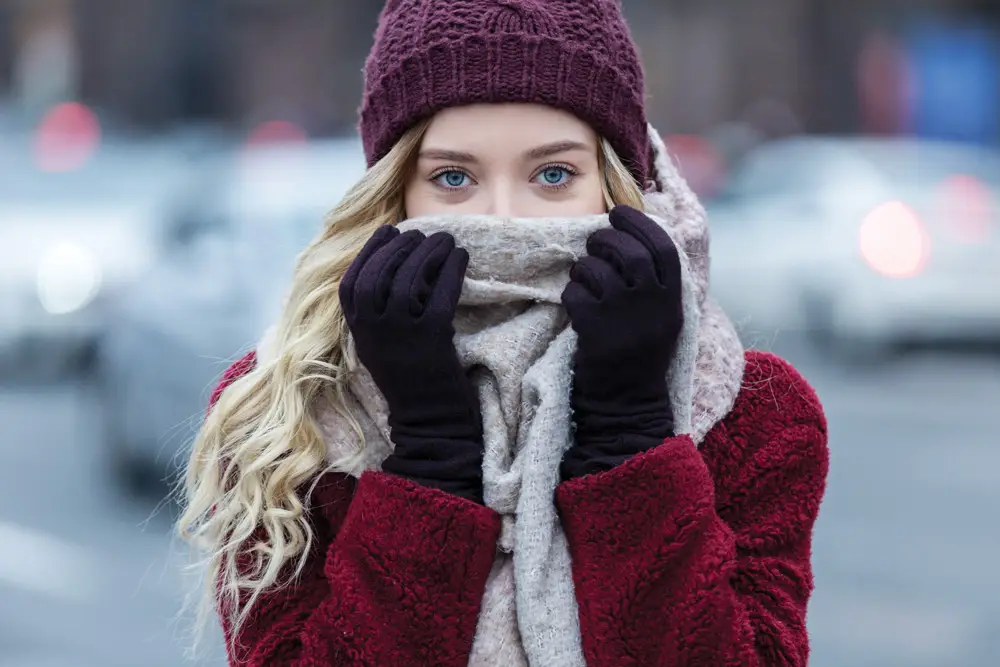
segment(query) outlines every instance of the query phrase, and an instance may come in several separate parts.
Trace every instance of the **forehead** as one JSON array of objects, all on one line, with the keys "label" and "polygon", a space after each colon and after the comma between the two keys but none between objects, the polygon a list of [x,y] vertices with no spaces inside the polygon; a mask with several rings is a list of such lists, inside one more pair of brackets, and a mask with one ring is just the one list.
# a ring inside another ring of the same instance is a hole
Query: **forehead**
[{"label": "forehead", "polygon": [[541,145],[559,141],[577,142],[597,148],[597,134],[584,122],[568,112],[551,107],[533,104],[479,104],[445,109],[434,116],[424,136],[423,145],[429,147],[474,152],[478,151],[519,153]]}]

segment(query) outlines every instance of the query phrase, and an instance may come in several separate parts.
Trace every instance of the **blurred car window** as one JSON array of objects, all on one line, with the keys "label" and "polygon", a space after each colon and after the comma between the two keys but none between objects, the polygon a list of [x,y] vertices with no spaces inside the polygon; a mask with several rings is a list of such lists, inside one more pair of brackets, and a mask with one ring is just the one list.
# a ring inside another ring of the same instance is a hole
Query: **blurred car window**
[{"label": "blurred car window", "polygon": [[0,195],[4,202],[52,202],[56,200],[72,201],[76,205],[85,205],[123,198],[131,200],[160,196],[171,182],[175,182],[190,166],[188,157],[178,150],[146,145],[130,146],[104,146],[91,162],[76,170],[63,172],[41,170],[23,154],[15,153],[0,160],[3,177],[0,181]]},{"label": "blurred car window", "polygon": [[188,204],[177,209],[171,217],[166,226],[165,235],[170,250],[185,252],[209,235],[224,236],[231,232],[230,222],[222,212],[214,208]]},{"label": "blurred car window", "polygon": [[858,154],[877,168],[887,177],[895,181],[919,185],[938,184],[944,178],[954,175],[970,175],[994,186],[1000,184],[1000,158],[995,152],[976,147],[932,142],[892,141],[869,141],[858,141],[857,148]]},{"label": "blurred car window", "polygon": [[864,139],[810,138],[774,142],[752,152],[736,165],[719,196],[719,200],[749,199],[801,193],[829,187],[839,180],[858,184],[881,182],[906,183],[912,185],[933,185],[952,175],[969,175],[991,185],[1000,185],[1000,158],[995,152],[976,147],[923,141]]},{"label": "blurred car window", "polygon": [[809,192],[824,185],[837,171],[850,169],[852,160],[841,151],[823,145],[818,142],[794,140],[774,143],[751,153],[735,167],[732,175],[719,195],[722,200],[752,199],[761,197],[784,196]]}]

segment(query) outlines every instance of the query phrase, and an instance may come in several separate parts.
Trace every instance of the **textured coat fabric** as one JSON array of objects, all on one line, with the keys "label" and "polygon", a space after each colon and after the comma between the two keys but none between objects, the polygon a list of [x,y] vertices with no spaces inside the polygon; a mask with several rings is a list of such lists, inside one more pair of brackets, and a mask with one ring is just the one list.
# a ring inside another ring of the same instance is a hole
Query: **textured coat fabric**
[{"label": "textured coat fabric", "polygon": [[442,109],[477,103],[538,103],[568,110],[592,126],[599,134],[609,140],[640,183],[646,183],[651,166],[644,107],[644,87],[641,63],[617,0],[393,0],[386,3],[365,68],[365,89],[361,111],[360,130],[370,166],[383,157],[412,125]]},{"label": "textured coat fabric", "polygon": [[[594,231],[609,226],[608,216],[508,220],[485,216],[435,217],[407,220],[398,226],[400,230],[417,229],[428,234],[447,230],[471,256],[455,322],[457,351],[464,367],[475,369],[484,433],[483,486],[485,503],[504,518],[495,569],[487,585],[470,664],[476,667],[500,661],[509,666],[584,667],[584,662],[569,553],[554,503],[560,462],[572,443],[571,408],[572,367],[576,338],[559,301],[574,261],[586,254],[586,241]],[[726,415],[739,389],[744,354],[734,331],[714,321],[702,329],[701,312],[706,303],[707,273],[693,274],[686,253],[701,247],[673,232],[685,225],[705,231],[704,212],[666,157],[659,135],[651,128],[650,135],[663,158],[657,176],[665,192],[647,197],[646,212],[674,238],[681,258],[684,322],[668,378],[676,434],[691,434],[699,442],[705,431],[692,429],[693,394],[706,406],[711,424]],[[356,474],[379,467],[392,450],[387,404],[367,370],[358,366],[350,382],[350,394],[361,404],[350,408],[366,435],[362,443],[352,425],[332,409],[320,413],[332,462],[363,450],[364,467],[341,471]],[[264,342],[259,349],[266,358],[269,346]],[[699,348],[713,352],[699,359]]]},{"label": "textured coat fabric", "polygon": [[[809,655],[805,612],[813,584],[810,557],[812,531],[824,490],[828,466],[826,422],[814,391],[790,365],[769,353],[748,351],[742,387],[730,413],[695,446],[690,436],[675,437],[613,470],[560,484],[555,499],[570,554],[586,664],[590,667],[805,667]],[[468,664],[484,591],[493,573],[501,516],[489,508],[380,472],[367,472],[358,479],[338,473],[324,474],[312,496],[310,518],[316,530],[315,547],[299,580],[262,598],[243,628],[230,655],[230,664],[255,667],[464,667]],[[214,396],[255,364],[253,353],[231,367]],[[507,666],[498,658],[487,664]]]},{"label": "textured coat fabric", "polygon": [[[363,368],[357,368],[347,398],[367,442],[355,468],[326,472],[315,495],[313,517],[324,529],[305,577],[261,601],[235,644],[234,664],[443,665],[804,665],[808,651],[804,613],[811,587],[809,543],[825,481],[827,462],[825,422],[812,390],[789,366],[769,355],[743,352],[731,324],[707,296],[707,232],[702,208],[675,171],[653,130],[658,191],[646,194],[646,210],[668,231],[683,255],[685,325],[668,378],[678,435],[610,471],[559,483],[558,463],[569,442],[569,390],[573,335],[556,303],[572,259],[583,253],[581,240],[607,218],[537,221],[537,227],[511,229],[511,221],[464,219],[467,229],[451,229],[473,257],[457,325],[456,345],[464,363],[476,367],[486,438],[484,465],[485,507],[376,471],[391,449],[383,399]],[[334,411],[320,404],[314,407],[334,462],[359,449],[356,431]],[[406,222],[426,230],[455,221],[426,219]],[[266,339],[257,350],[263,361],[273,354]],[[477,256],[490,268],[476,274]]]}]

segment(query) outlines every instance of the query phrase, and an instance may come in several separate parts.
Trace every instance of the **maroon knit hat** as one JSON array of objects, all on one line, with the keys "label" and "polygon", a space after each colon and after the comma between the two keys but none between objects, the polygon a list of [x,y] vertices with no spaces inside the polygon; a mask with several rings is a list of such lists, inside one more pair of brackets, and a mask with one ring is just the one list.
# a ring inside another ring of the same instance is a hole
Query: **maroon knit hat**
[{"label": "maroon knit hat", "polygon": [[360,129],[369,166],[381,159],[412,125],[442,109],[478,103],[522,102],[544,104],[572,112],[610,142],[640,184],[646,184],[652,169],[644,105],[643,73],[640,60],[617,0],[387,0],[365,68],[365,91],[361,110]]}]

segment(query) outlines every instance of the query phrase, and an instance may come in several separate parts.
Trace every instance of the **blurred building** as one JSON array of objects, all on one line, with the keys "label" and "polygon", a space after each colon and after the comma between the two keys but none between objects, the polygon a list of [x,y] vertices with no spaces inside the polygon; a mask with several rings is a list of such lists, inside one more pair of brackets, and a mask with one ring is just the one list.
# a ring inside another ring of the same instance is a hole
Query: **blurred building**
[{"label": "blurred building", "polygon": [[220,120],[239,129],[272,119],[293,122],[312,134],[339,132],[352,127],[359,99],[361,60],[371,38],[380,8],[376,2],[298,0],[77,0],[77,19],[83,39],[80,58],[86,63],[81,81],[81,96],[117,117],[154,127],[184,119]]},{"label": "blurred building", "polygon": [[[267,120],[288,120],[313,135],[343,132],[354,126],[361,86],[361,70],[382,1],[367,0],[0,0],[0,81],[9,110],[31,117],[47,104],[67,98],[81,99],[121,126],[154,129],[189,120],[206,120],[245,130]],[[622,0],[647,64],[651,120],[676,133],[704,133],[732,121],[747,123],[769,135],[803,131],[899,130],[897,99],[886,99],[881,91],[903,88],[893,37],[916,15],[944,21],[956,16],[972,17],[978,24],[995,27],[1000,19],[1000,4],[993,0],[686,0]]]}]

